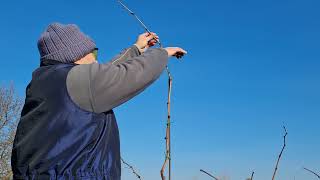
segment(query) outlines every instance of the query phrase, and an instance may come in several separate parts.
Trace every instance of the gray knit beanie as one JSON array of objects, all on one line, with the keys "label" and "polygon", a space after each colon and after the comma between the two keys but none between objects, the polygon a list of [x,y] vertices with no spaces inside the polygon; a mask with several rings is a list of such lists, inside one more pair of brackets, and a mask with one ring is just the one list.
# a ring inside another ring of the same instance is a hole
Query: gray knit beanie
[{"label": "gray knit beanie", "polygon": [[59,61],[65,63],[69,63],[74,62],[80,59],[88,54],[96,48],[94,41],[84,34],[80,30],[76,25],[72,24],[65,25],[58,23],[54,23],[49,25],[45,31],[40,37],[38,41],[38,47],[41,58],[40,57],[41,61],[46,60],[54,60]]}]

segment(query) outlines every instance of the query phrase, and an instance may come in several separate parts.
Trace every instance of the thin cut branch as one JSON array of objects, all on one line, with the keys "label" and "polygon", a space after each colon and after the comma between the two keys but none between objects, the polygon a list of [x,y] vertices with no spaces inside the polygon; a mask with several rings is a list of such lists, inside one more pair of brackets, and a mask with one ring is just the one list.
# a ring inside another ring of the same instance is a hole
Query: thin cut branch
[{"label": "thin cut branch", "polygon": [[305,170],[313,174],[319,178],[317,179],[320,179],[320,175],[309,169],[304,167]]},{"label": "thin cut branch", "polygon": [[132,172],[137,178],[141,180],[142,179],[140,175],[137,173],[133,167],[134,166],[132,166],[125,161],[121,158],[122,163],[124,163],[128,168],[132,170]]},{"label": "thin cut branch", "polygon": [[283,126],[285,133],[283,137],[284,141],[284,143],[281,151],[278,157],[277,161],[273,175],[272,180],[276,179],[275,178],[276,173],[278,169],[278,165],[280,160],[285,147],[286,147],[286,138],[287,134],[288,134],[285,126]]},{"label": "thin cut branch", "polygon": [[220,180],[218,178],[209,173],[204,170],[200,169],[200,171],[206,174],[216,180]]}]

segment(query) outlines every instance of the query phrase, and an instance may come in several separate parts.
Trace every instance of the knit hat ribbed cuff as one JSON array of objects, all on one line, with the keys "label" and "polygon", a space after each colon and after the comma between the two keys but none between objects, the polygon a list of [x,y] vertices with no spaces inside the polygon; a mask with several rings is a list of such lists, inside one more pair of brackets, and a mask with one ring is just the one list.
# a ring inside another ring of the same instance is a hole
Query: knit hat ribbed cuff
[{"label": "knit hat ribbed cuff", "polygon": [[80,59],[93,51],[96,47],[95,43],[91,40],[88,38],[81,42],[72,46],[55,52],[41,57],[41,61],[46,60],[54,60],[66,63],[70,63]]}]

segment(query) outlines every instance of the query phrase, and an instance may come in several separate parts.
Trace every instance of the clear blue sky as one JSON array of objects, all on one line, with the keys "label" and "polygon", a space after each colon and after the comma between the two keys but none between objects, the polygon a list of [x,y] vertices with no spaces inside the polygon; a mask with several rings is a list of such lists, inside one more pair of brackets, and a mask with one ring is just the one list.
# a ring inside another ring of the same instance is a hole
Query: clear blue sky
[{"label": "clear blue sky", "polygon": [[[181,46],[190,52],[181,62],[172,59],[169,65],[174,76],[172,104],[172,144],[173,180],[205,180],[209,178],[199,172],[200,167],[219,176],[225,176],[235,180],[246,179],[254,169],[256,179],[266,180],[271,178],[277,155],[281,150],[283,133],[282,124],[286,125],[288,130],[287,145],[279,166],[278,179],[311,180],[315,178],[301,169],[305,166],[320,172],[320,60],[320,10],[320,0],[247,0],[243,1],[227,0],[222,1],[210,0],[185,1],[180,0],[137,1],[127,0],[127,5],[137,13],[153,31],[158,33],[164,45],[171,46]],[[1,29],[0,27],[1,77],[0,84],[4,85],[13,81],[20,96],[24,97],[24,90],[31,77],[32,71],[39,66],[39,58],[36,43],[40,34],[50,22],[74,23],[79,25],[81,29],[95,40],[100,50],[99,55],[100,62],[105,62],[122,49],[133,44],[138,34],[144,32],[133,18],[126,13],[114,0],[102,1],[63,0],[21,1],[1,1],[0,8]],[[115,109],[118,119],[121,137],[122,156],[136,167],[145,179],[160,179],[159,173],[164,157],[164,145],[166,110],[167,77],[165,73],[150,88],[129,102]],[[127,180],[135,179],[128,169],[123,169],[123,179]]]}]

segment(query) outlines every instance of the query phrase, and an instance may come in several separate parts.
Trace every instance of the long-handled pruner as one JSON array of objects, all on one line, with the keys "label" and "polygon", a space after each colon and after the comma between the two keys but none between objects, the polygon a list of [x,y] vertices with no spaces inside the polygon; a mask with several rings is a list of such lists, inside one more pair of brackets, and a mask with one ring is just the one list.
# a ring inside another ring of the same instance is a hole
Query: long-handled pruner
[{"label": "long-handled pruner", "polygon": [[[150,34],[151,34],[151,32],[147,27],[134,12],[127,7],[121,0],[118,0],[118,1],[122,6],[124,9],[128,11],[131,15],[135,17],[135,18],[141,25],[145,30],[146,31]],[[174,56],[178,58],[179,59],[183,57],[184,55],[184,53],[182,52],[177,52]],[[162,47],[162,45],[159,39],[153,38],[156,42],[158,42],[160,47]]]}]

